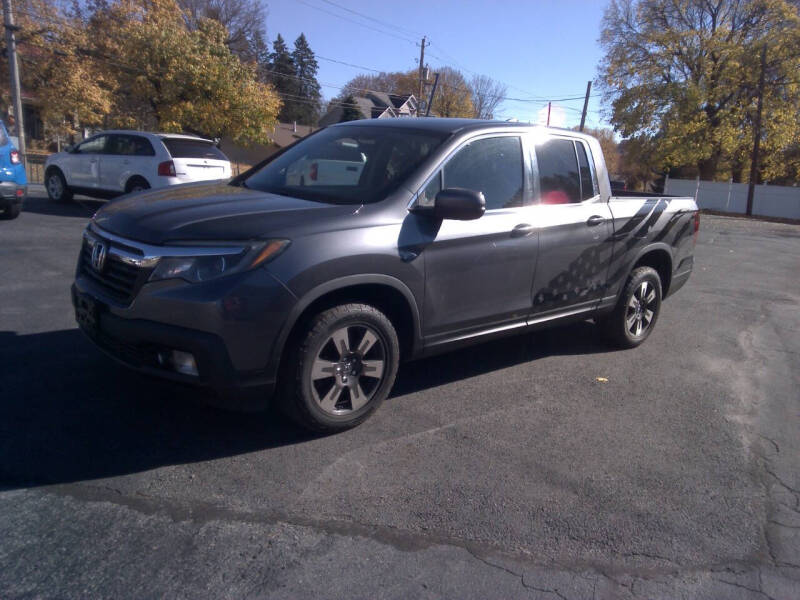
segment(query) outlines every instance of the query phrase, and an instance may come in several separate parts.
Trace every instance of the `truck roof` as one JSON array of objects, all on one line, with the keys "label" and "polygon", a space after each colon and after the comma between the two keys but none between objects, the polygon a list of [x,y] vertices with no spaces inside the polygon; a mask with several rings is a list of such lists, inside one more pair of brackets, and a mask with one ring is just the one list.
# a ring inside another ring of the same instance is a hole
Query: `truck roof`
[{"label": "truck roof", "polygon": [[519,129],[564,132],[577,137],[592,137],[587,134],[564,128],[547,127],[540,125],[520,122],[459,118],[401,118],[367,119],[348,121],[331,125],[331,127],[346,126],[357,126],[373,128],[391,128],[412,129],[418,131],[430,131],[440,133],[449,133],[454,134],[458,132],[471,131],[485,129],[489,130],[506,129]]}]

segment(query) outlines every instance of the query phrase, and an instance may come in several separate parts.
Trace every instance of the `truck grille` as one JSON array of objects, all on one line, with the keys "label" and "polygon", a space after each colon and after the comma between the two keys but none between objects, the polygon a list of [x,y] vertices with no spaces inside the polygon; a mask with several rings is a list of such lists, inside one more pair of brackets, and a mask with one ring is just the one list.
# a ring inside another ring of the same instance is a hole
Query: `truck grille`
[{"label": "truck grille", "polygon": [[110,298],[121,304],[129,304],[143,281],[149,273],[149,269],[145,270],[124,262],[112,253],[108,253],[104,268],[100,271],[95,270],[91,265],[92,248],[84,238],[80,255],[78,272]]}]

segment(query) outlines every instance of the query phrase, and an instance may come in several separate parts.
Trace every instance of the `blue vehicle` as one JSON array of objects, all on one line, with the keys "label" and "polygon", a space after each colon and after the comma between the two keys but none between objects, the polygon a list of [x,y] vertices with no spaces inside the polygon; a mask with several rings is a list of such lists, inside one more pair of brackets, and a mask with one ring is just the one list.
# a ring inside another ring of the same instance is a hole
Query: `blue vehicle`
[{"label": "blue vehicle", "polygon": [[4,123],[0,120],[0,219],[13,219],[20,215],[23,202],[27,194],[27,179],[24,165],[22,163],[22,158],[9,135]]}]

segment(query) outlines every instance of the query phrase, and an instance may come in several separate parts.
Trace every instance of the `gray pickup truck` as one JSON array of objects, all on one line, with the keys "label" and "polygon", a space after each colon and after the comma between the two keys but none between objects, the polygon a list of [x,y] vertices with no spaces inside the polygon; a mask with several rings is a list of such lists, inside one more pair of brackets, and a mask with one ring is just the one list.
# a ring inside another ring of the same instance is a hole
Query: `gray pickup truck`
[{"label": "gray pickup truck", "polygon": [[[80,328],[109,355],[138,370],[177,380],[210,386],[231,403],[241,398],[276,399],[282,410],[305,427],[329,432],[354,426],[370,415],[390,392],[401,360],[416,359],[468,344],[577,320],[592,319],[614,343],[631,348],[645,341],[657,322],[663,299],[676,292],[690,276],[700,215],[693,199],[626,193],[612,197],[603,155],[596,139],[575,132],[513,123],[447,119],[378,119],[338,124],[316,132],[228,182],[186,185],[124,196],[100,209],[86,228],[71,296]],[[326,180],[324,162],[351,155],[355,177]]]}]

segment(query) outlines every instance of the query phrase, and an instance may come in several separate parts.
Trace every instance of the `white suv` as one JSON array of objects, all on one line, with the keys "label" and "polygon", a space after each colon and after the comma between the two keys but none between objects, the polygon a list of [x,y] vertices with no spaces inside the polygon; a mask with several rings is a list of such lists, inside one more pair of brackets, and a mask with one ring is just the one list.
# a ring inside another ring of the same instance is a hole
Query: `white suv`
[{"label": "white suv", "polygon": [[230,162],[211,140],[186,135],[149,133],[137,131],[118,130],[99,133],[85,140],[69,150],[49,156],[45,164],[45,185],[49,197],[56,201],[69,201],[74,193],[100,197],[109,197],[149,189],[190,182],[226,179],[231,176]]}]

